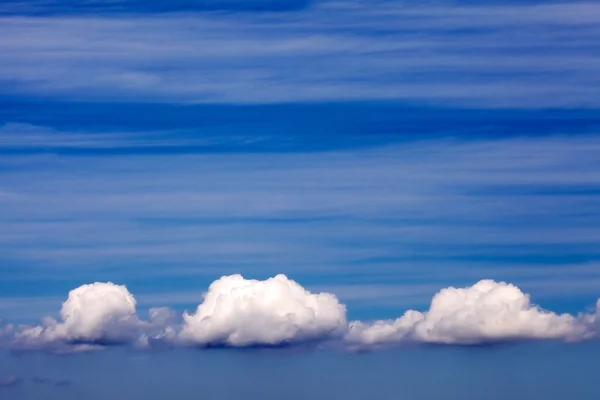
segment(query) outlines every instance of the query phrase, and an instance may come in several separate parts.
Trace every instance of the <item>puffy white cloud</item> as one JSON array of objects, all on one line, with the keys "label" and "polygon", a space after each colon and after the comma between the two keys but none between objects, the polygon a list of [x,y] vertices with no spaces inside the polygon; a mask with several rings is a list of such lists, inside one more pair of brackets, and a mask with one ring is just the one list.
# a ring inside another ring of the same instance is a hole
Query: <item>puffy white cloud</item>
[{"label": "puffy white cloud", "polygon": [[55,352],[72,352],[96,349],[108,344],[132,344],[138,346],[183,343],[201,345],[249,346],[254,345],[277,345],[317,340],[343,335],[346,328],[346,311],[334,295],[326,293],[313,294],[305,290],[302,286],[282,275],[262,281],[244,279],[239,275],[223,277],[212,284],[195,314],[183,314],[183,325],[176,325],[177,316],[168,308],[151,308],[146,322],[138,318],[135,299],[125,286],[99,282],[80,286],[70,292],[60,311],[60,321],[47,317],[38,326],[20,327],[11,333],[13,347],[21,349],[50,349]]},{"label": "puffy white cloud", "polygon": [[592,326],[598,318],[592,315],[581,315],[577,317],[567,314],[560,315],[542,309],[532,304],[528,295],[524,294],[519,288],[511,284],[489,280],[482,280],[470,287],[462,288],[451,287],[443,289],[433,297],[429,310],[423,313],[410,310],[396,320],[378,321],[369,324],[358,321],[350,322],[346,339],[351,345],[362,346],[374,346],[405,341],[412,341],[447,344],[473,344],[502,341],[536,339],[582,340],[593,336],[595,330]]},{"label": "puffy white cloud", "polygon": [[43,349],[55,352],[71,352],[97,349],[109,344],[126,344],[144,347],[159,345],[239,346],[273,346],[314,342],[333,342],[355,348],[373,348],[402,343],[421,342],[447,344],[473,344],[519,340],[535,340],[552,339],[576,341],[600,336],[600,299],[594,311],[577,315],[552,313],[531,303],[530,298],[517,287],[509,283],[483,280],[470,287],[441,289],[432,299],[429,310],[422,312],[410,310],[397,319],[371,322],[353,321],[347,324],[345,307],[332,293],[311,293],[283,274],[262,281],[245,279],[240,275],[223,276],[211,284],[194,313],[183,313],[183,321],[173,310],[166,308],[151,308],[146,321],[138,319],[135,297],[123,286],[110,283],[96,283],[80,286],[70,292],[60,311],[60,322],[48,317],[38,326],[16,327],[12,324],[0,326],[0,344],[8,340],[16,349]]},{"label": "puffy white cloud", "polygon": [[87,350],[103,344],[129,343],[135,340],[143,323],[138,319],[136,311],[136,302],[133,296],[126,287],[109,282],[105,283],[96,282],[84,285],[70,291],[67,299],[60,310],[61,322],[46,316],[41,325],[21,328],[14,334],[14,343],[16,347],[26,348],[71,346],[71,350]]},{"label": "puffy white cloud", "polygon": [[240,275],[224,276],[211,284],[201,303],[194,314],[184,313],[183,324],[179,337],[186,342],[201,345],[250,346],[255,345],[278,345],[326,339],[341,335],[346,328],[346,309],[332,293],[311,293],[294,281],[289,279],[284,275],[278,275],[263,281],[245,279]]}]

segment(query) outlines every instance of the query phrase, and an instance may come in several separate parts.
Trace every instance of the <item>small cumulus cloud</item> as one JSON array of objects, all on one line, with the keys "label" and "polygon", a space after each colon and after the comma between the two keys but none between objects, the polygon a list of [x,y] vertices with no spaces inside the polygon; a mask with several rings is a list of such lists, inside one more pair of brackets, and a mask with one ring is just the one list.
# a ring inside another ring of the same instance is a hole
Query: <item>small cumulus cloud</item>
[{"label": "small cumulus cloud", "polygon": [[264,280],[246,279],[240,275],[223,276],[211,284],[195,312],[179,315],[169,308],[151,308],[146,321],[138,318],[135,297],[123,286],[108,282],[83,285],[71,291],[61,309],[61,321],[46,318],[41,325],[5,329],[15,349],[39,349],[65,353],[98,349],[110,344],[134,345],[140,347],[154,347],[161,344],[171,346],[230,347],[274,346],[308,344],[333,344],[356,349],[368,349],[392,346],[405,343],[430,343],[463,345],[528,340],[551,340],[578,341],[596,338],[600,329],[600,299],[594,311],[577,315],[553,313],[532,303],[529,296],[513,284],[483,279],[472,286],[463,288],[447,287],[435,294],[427,311],[408,310],[396,320],[362,321],[347,321],[345,305],[332,293],[312,293],[283,274]]},{"label": "small cumulus cloud", "polygon": [[23,327],[14,334],[14,345],[19,348],[59,348],[68,345],[70,349],[76,351],[91,350],[102,344],[110,344],[129,343],[134,341],[143,323],[137,317],[135,299],[125,286],[117,285],[110,282],[104,283],[97,283],[83,285],[70,292],[60,311],[61,321],[57,321],[50,317],[46,317],[40,325],[29,327]]}]

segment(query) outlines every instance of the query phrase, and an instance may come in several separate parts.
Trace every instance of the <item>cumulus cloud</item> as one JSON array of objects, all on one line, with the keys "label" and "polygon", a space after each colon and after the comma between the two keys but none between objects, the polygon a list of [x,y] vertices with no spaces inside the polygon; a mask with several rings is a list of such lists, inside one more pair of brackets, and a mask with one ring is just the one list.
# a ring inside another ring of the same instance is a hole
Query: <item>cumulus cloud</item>
[{"label": "cumulus cloud", "polygon": [[546,339],[580,340],[592,337],[595,331],[592,326],[597,318],[592,315],[575,316],[568,314],[556,314],[532,304],[529,296],[525,294],[516,286],[508,283],[489,280],[482,280],[470,287],[462,288],[449,287],[441,290],[433,297],[429,310],[422,313],[411,309],[396,320],[378,321],[371,323],[354,321],[349,324],[346,340],[353,345],[374,346],[409,341],[448,344],[475,344],[500,341]]},{"label": "cumulus cloud", "polygon": [[289,279],[284,275],[278,275],[263,281],[245,279],[240,275],[224,276],[211,284],[201,303],[194,314],[184,313],[183,324],[179,337],[186,342],[201,345],[250,346],[255,345],[279,345],[327,339],[342,333],[346,326],[346,309],[332,293],[311,293],[294,281]]},{"label": "cumulus cloud", "polygon": [[357,321],[347,322],[345,306],[332,293],[312,293],[282,274],[265,280],[244,279],[241,275],[223,276],[211,284],[195,312],[178,315],[170,308],[151,308],[146,321],[138,318],[135,299],[125,286],[109,283],[96,283],[80,286],[70,292],[60,311],[60,321],[47,317],[41,325],[20,327],[8,325],[0,330],[0,337],[10,337],[13,347],[19,349],[50,349],[55,352],[71,352],[97,349],[109,344],[125,344],[146,347],[158,345],[229,346],[235,347],[292,345],[306,343],[335,343],[354,348],[367,349],[414,342],[467,345],[520,340],[554,340],[577,341],[598,337],[600,330],[600,299],[594,311],[577,315],[553,313],[532,303],[529,296],[512,284],[483,279],[471,287],[442,289],[432,299],[429,309],[423,312],[409,310],[397,319],[369,322]]},{"label": "cumulus cloud", "polygon": [[23,327],[14,334],[14,346],[20,348],[37,348],[69,346],[69,350],[88,350],[107,344],[131,343],[138,337],[140,328],[145,324],[138,319],[136,311],[136,302],[133,296],[126,287],[109,282],[105,283],[98,282],[84,285],[70,291],[67,299],[60,310],[61,322],[47,316],[40,325],[29,327]]}]

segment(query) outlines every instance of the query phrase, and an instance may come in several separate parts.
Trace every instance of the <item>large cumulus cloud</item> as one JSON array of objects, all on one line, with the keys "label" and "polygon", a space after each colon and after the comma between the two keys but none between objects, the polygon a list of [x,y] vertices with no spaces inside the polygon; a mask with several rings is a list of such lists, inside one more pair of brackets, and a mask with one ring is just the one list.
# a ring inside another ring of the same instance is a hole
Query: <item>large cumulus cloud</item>
[{"label": "large cumulus cloud", "polygon": [[346,309],[332,293],[311,293],[294,281],[289,279],[284,274],[262,281],[245,279],[240,275],[224,276],[211,284],[201,303],[194,314],[184,314],[180,338],[185,341],[201,345],[249,346],[254,345],[277,345],[326,339],[342,333],[346,325]]},{"label": "large cumulus cloud", "polygon": [[532,304],[529,297],[516,286],[508,283],[489,280],[482,280],[470,287],[462,288],[449,287],[441,290],[433,297],[429,310],[425,312],[410,310],[396,320],[386,320],[369,323],[354,321],[349,324],[346,340],[351,344],[366,346],[372,346],[411,341],[447,344],[474,344],[515,340],[546,339],[581,340],[594,336],[595,315],[585,315],[575,316],[568,314],[559,315]]}]

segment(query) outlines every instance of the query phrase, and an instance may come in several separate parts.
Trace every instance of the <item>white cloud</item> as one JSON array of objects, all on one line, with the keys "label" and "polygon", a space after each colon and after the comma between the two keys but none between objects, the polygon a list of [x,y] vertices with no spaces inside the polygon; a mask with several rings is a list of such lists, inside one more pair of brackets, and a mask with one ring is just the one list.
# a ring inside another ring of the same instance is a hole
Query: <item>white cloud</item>
[{"label": "white cloud", "polygon": [[331,342],[354,348],[374,348],[406,343],[433,343],[466,345],[523,340],[553,340],[576,341],[596,338],[600,329],[600,299],[592,312],[575,315],[553,313],[531,303],[529,296],[512,284],[483,279],[471,287],[442,289],[432,299],[429,310],[422,312],[410,310],[397,319],[368,322],[346,320],[346,308],[333,293],[312,293],[282,274],[262,281],[246,279],[239,275],[223,276],[211,284],[194,314],[184,313],[182,324],[178,323],[179,316],[169,308],[151,308],[146,322],[138,318],[135,299],[125,286],[98,282],[78,287],[70,292],[60,311],[61,321],[46,317],[41,325],[30,327],[7,325],[0,329],[0,337],[8,338],[15,349],[38,349],[56,352],[72,352],[98,349],[110,343],[149,347],[157,344],[211,346],[271,346]]},{"label": "white cloud", "polygon": [[226,345],[230,346],[277,345],[325,339],[342,333],[346,326],[346,309],[332,293],[310,293],[297,283],[283,275],[278,275],[263,281],[245,279],[240,275],[224,276],[211,284],[201,303],[194,314],[185,313],[183,317],[184,321],[180,336],[186,342],[201,345]]},{"label": "white cloud", "polygon": [[409,341],[448,344],[472,344],[516,340],[554,339],[571,340],[581,340],[593,336],[592,320],[594,323],[597,317],[589,315],[574,316],[569,314],[556,314],[532,304],[528,295],[524,294],[518,287],[508,283],[489,280],[482,280],[470,287],[462,288],[449,287],[441,290],[433,297],[429,310],[423,313],[411,309],[398,319],[371,323],[356,321],[350,323],[346,339],[350,344],[359,346],[374,346]]},{"label": "white cloud", "polygon": [[87,284],[70,291],[67,299],[63,304],[60,312],[61,322],[49,317],[45,317],[41,325],[21,328],[15,335],[14,340],[16,346],[24,348],[72,346],[73,349],[88,349],[101,344],[128,343],[134,341],[140,328],[143,324],[137,317],[135,299],[125,286],[115,284],[110,282],[105,283],[97,282],[91,284]]}]

